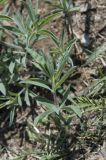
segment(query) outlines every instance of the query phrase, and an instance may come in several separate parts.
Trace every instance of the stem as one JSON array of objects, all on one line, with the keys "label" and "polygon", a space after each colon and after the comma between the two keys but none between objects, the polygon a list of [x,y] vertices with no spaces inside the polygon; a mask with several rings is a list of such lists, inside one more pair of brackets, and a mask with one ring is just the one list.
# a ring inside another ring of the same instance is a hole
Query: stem
[{"label": "stem", "polygon": [[65,12],[64,21],[65,19],[64,26],[65,27],[66,27],[67,34],[68,36],[68,40],[72,39],[71,38],[71,34],[69,29],[69,25],[67,15]]},{"label": "stem", "polygon": [[55,91],[53,94],[54,105],[55,103],[56,107],[58,105],[57,100],[57,96]]},{"label": "stem", "polygon": [[56,92],[55,88],[56,84],[55,86],[55,79],[53,75],[52,84],[53,96],[54,104],[57,106],[58,105]]},{"label": "stem", "polygon": [[65,24],[64,24],[66,28],[68,36],[68,38],[69,40],[74,38],[74,36],[72,24],[72,16],[70,19],[70,15],[67,13],[65,13]]}]

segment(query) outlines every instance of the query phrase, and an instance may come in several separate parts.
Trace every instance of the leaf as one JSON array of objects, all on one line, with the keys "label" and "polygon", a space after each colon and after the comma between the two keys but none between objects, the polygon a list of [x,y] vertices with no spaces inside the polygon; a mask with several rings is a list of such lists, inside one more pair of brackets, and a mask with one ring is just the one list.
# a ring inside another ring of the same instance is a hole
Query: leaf
[{"label": "leaf", "polygon": [[51,91],[50,87],[49,87],[47,82],[46,81],[35,78],[34,77],[32,81],[32,79],[28,79],[23,81],[21,81],[21,83],[33,85],[41,87],[47,89]]},{"label": "leaf", "polygon": [[35,15],[32,2],[31,1],[31,0],[28,1],[30,2],[27,3],[23,1],[22,3],[23,3],[27,10],[30,17],[33,23],[35,20]]},{"label": "leaf", "polygon": [[103,88],[104,85],[105,87],[106,77],[105,75],[104,77],[100,79],[95,82],[93,82],[90,84],[91,85],[84,89],[86,90],[82,91],[84,92],[80,94],[82,95],[83,93],[84,95],[93,96],[100,92],[100,89]]},{"label": "leaf", "polygon": [[12,21],[14,20],[10,17],[5,15],[0,14],[0,21],[4,21],[4,20],[8,21]]},{"label": "leaf", "polygon": [[43,120],[45,120],[43,119],[47,117],[52,113],[54,112],[52,110],[48,110],[42,113],[34,119],[34,124],[36,125]]},{"label": "leaf", "polygon": [[66,106],[62,109],[65,109],[67,111],[73,111],[80,119],[82,116],[82,114],[80,109],[78,105],[68,105],[70,106]]},{"label": "leaf", "polygon": [[6,96],[6,90],[5,86],[1,81],[0,83],[0,90],[4,96],[5,94]]},{"label": "leaf", "polygon": [[22,106],[22,101],[20,95],[18,97],[18,102],[19,106]]},{"label": "leaf", "polygon": [[42,105],[46,107],[47,109],[52,111],[58,114],[59,114],[59,108],[56,106],[55,106],[53,102],[45,98],[39,96],[37,97],[36,98],[37,103]]},{"label": "leaf", "polygon": [[25,94],[25,98],[24,99],[27,105],[30,106],[31,105],[29,97],[28,89],[26,89]]},{"label": "leaf", "polygon": [[64,54],[61,59],[58,65],[58,68],[54,76],[55,80],[55,81],[59,81],[58,80],[60,77],[64,69],[64,68],[69,56],[69,53],[64,53]]},{"label": "leaf", "polygon": [[14,21],[19,28],[20,32],[21,32],[26,35],[27,33],[26,26],[25,26],[23,18],[19,12],[18,12],[14,15],[14,19],[13,17]]},{"label": "leaf", "polygon": [[4,29],[8,30],[12,32],[16,35],[22,34],[22,33],[19,29],[14,26],[3,26],[2,29]]},{"label": "leaf", "polygon": [[12,126],[15,114],[15,112],[16,108],[14,107],[13,107],[10,112],[10,117],[9,115],[10,121],[9,122],[9,126]]},{"label": "leaf", "polygon": [[60,42],[56,35],[52,32],[47,30],[42,30],[41,33],[46,35],[50,37],[56,45],[57,46],[59,47],[60,46]]},{"label": "leaf", "polygon": [[38,25],[39,25],[39,28],[41,28],[50,22],[54,19],[56,19],[56,17],[60,14],[56,13],[53,13],[49,15],[46,17],[42,17],[44,18],[40,19],[40,21]]},{"label": "leaf", "polygon": [[70,84],[69,86],[65,92],[63,96],[63,98],[62,102],[60,106],[60,108],[62,108],[67,100],[70,90]]},{"label": "leaf", "polygon": [[10,62],[9,69],[9,70],[12,75],[14,70],[15,64],[15,62]]},{"label": "leaf", "polygon": [[75,43],[76,43],[77,39],[75,38],[69,41],[65,44],[65,49],[67,52],[71,52],[70,51]]},{"label": "leaf", "polygon": [[84,65],[84,66],[96,60],[96,57],[97,59],[99,55],[104,53],[106,50],[106,42],[104,42],[101,47],[98,47],[94,52],[87,50],[86,51],[91,54],[88,59]]},{"label": "leaf", "polygon": [[61,46],[63,47],[66,34],[65,32],[65,28],[63,28],[60,36]]},{"label": "leaf", "polygon": [[16,49],[18,50],[23,49],[21,47],[13,44],[1,41],[0,40],[0,45],[2,45],[6,47]]},{"label": "leaf", "polygon": [[58,81],[54,90],[57,90],[65,81],[72,73],[73,75],[74,70],[75,72],[76,67],[74,67],[72,68],[64,74],[62,78],[61,78],[59,82]]},{"label": "leaf", "polygon": [[[74,104],[76,104],[76,103],[74,99],[74,97],[72,97],[69,95],[68,94],[67,100]],[[60,88],[59,90],[58,88],[58,93],[63,96],[64,96],[65,92],[66,91],[62,88]]]},{"label": "leaf", "polygon": [[45,59],[44,53],[41,54],[41,53],[42,52],[38,53],[32,49],[28,48],[26,48],[27,52],[30,54],[33,59],[34,62],[31,63],[35,65],[34,66],[44,73],[47,77],[50,77],[50,75],[46,67],[46,63],[47,61]]},{"label": "leaf", "polygon": [[45,68],[46,72],[48,73],[50,74],[48,74],[50,79],[52,79],[53,76],[55,71],[54,66],[54,64],[52,56],[49,54],[48,55],[44,55],[45,63],[46,61]]},{"label": "leaf", "polygon": [[27,60],[26,55],[24,55],[21,60],[21,64],[22,63],[25,68],[26,66]]},{"label": "leaf", "polygon": [[45,61],[43,56],[32,49],[28,48],[26,48],[27,53],[28,52],[35,62],[39,63],[43,65],[45,64]]}]

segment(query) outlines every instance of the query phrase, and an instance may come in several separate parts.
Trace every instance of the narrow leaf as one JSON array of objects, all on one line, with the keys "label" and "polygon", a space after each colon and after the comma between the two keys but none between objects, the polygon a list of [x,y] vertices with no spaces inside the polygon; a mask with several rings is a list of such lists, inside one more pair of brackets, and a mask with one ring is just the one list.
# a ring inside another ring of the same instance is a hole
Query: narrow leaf
[{"label": "narrow leaf", "polygon": [[80,109],[78,105],[70,105],[63,108],[67,111],[73,111],[80,119],[82,115],[82,114]]},{"label": "narrow leaf", "polygon": [[12,75],[14,70],[15,64],[15,62],[11,62],[9,66],[9,70]]},{"label": "narrow leaf", "polygon": [[101,47],[98,47],[94,52],[87,50],[85,50],[89,53],[91,53],[91,54],[88,59],[86,63],[83,65],[86,65],[96,60],[96,57],[97,59],[99,55],[104,53],[106,50],[106,42],[104,42]]},{"label": "narrow leaf", "polygon": [[25,94],[25,98],[24,99],[27,105],[30,106],[31,105],[28,92],[28,89],[26,89]]},{"label": "narrow leaf", "polygon": [[36,125],[43,120],[45,120],[43,119],[47,117],[52,113],[54,112],[52,110],[48,110],[42,113],[38,116],[35,118],[34,123]]},{"label": "narrow leaf", "polygon": [[48,110],[52,110],[52,111],[57,113],[58,115],[59,113],[59,108],[55,106],[53,102],[45,98],[41,97],[36,97],[36,99],[37,103],[42,105],[46,107]]},{"label": "narrow leaf", "polygon": [[67,100],[70,90],[70,84],[69,86],[65,93],[64,93],[62,102],[60,106],[60,108],[64,106],[64,105]]},{"label": "narrow leaf", "polygon": [[47,82],[46,81],[34,78],[33,80],[31,79],[26,80],[22,81],[21,82],[21,83],[33,85],[41,87],[47,89],[51,91],[50,87],[49,87]]},{"label": "narrow leaf", "polygon": [[6,90],[5,86],[1,81],[0,83],[0,90],[4,96],[5,94],[6,96]]},{"label": "narrow leaf", "polygon": [[0,14],[0,21],[4,21],[4,20],[8,21],[12,21],[14,20],[10,17],[5,15]]},{"label": "narrow leaf", "polygon": [[71,68],[67,73],[65,73],[58,83],[56,85],[55,90],[59,88],[65,81],[72,73],[73,75],[74,70],[75,72],[76,67]]}]

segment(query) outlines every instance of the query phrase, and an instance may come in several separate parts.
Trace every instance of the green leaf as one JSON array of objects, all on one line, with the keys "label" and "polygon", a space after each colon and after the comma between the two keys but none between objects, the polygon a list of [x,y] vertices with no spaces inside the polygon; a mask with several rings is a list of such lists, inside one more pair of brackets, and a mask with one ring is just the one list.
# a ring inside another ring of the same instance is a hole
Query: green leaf
[{"label": "green leaf", "polygon": [[20,32],[21,32],[26,35],[27,34],[27,30],[25,25],[24,22],[22,15],[18,12],[14,15],[14,18],[13,16],[14,21],[19,28]]},{"label": "green leaf", "polygon": [[43,56],[32,49],[28,48],[26,48],[26,50],[30,55],[33,59],[33,60],[39,64],[41,64],[43,66],[45,63],[44,57]]},{"label": "green leaf", "polygon": [[38,25],[39,25],[39,28],[41,28],[50,22],[54,19],[60,14],[57,13],[52,13],[52,14],[46,17],[43,17],[40,21]]},{"label": "green leaf", "polygon": [[76,43],[77,39],[75,38],[69,41],[65,44],[65,49],[67,52],[71,52],[70,51],[75,43]]},{"label": "green leaf", "polygon": [[55,71],[54,66],[54,64],[52,56],[49,54],[48,55],[44,55],[45,63],[46,61],[45,68],[46,72],[48,73],[50,74],[48,74],[50,79],[52,79],[53,76]]},{"label": "green leaf", "polygon": [[20,82],[22,83],[32,85],[38,86],[49,90],[51,91],[50,87],[49,87],[47,82],[46,81],[35,78],[31,79],[28,79]]},{"label": "green leaf", "polygon": [[11,62],[9,66],[9,70],[12,75],[15,67],[15,62]]},{"label": "green leaf", "polygon": [[50,77],[50,74],[48,70],[47,65],[46,66],[47,61],[45,57],[46,57],[43,52],[38,53],[32,49],[28,48],[26,48],[26,50],[30,55],[33,59],[34,62],[31,63],[35,65],[34,66],[44,73],[47,77]]},{"label": "green leaf", "polygon": [[[67,100],[74,104],[76,104],[75,99],[74,101],[74,97],[72,97],[69,95],[68,94]],[[63,96],[64,96],[66,91],[62,88],[60,88],[59,90],[58,88],[58,93]]]},{"label": "green leaf", "polygon": [[13,107],[10,112],[10,117],[9,115],[10,121],[9,122],[9,126],[12,126],[15,114],[15,112],[16,108],[14,107]]},{"label": "green leaf", "polygon": [[82,116],[82,114],[80,109],[78,105],[68,105],[70,106],[66,106],[62,109],[66,109],[64,110],[71,112],[69,111],[73,111],[80,119]]},{"label": "green leaf", "polygon": [[74,67],[72,68],[64,74],[62,78],[61,78],[59,82],[57,82],[55,89],[56,90],[60,87],[71,74],[73,74],[74,70],[75,72],[76,67]]},{"label": "green leaf", "polygon": [[70,90],[70,84],[69,86],[65,92],[63,96],[63,98],[62,102],[60,106],[60,108],[62,108],[67,100]]},{"label": "green leaf", "polygon": [[52,113],[54,112],[52,110],[48,110],[42,113],[34,119],[34,124],[36,125],[41,122],[42,122],[42,119],[43,121],[45,117],[46,118]]},{"label": "green leaf", "polygon": [[20,96],[19,94],[17,101],[18,100],[19,107],[20,106],[22,106],[22,101]]},{"label": "green leaf", "polygon": [[69,56],[69,53],[64,53],[64,54],[61,59],[58,65],[58,68],[54,76],[56,82],[57,81],[59,80],[62,73],[64,69],[64,68]]},{"label": "green leaf", "polygon": [[28,1],[30,2],[27,3],[23,1],[22,3],[23,3],[27,10],[30,17],[33,23],[35,20],[35,13],[33,8],[33,4],[32,4],[31,0]]},{"label": "green leaf", "polygon": [[25,94],[25,98],[24,99],[27,105],[30,106],[31,105],[29,97],[28,89],[26,89]]},{"label": "green leaf", "polygon": [[0,83],[0,90],[4,96],[5,94],[6,96],[6,90],[5,86],[1,81]]},{"label": "green leaf", "polygon": [[62,48],[63,48],[65,37],[66,35],[65,28],[63,28],[60,36],[60,40]]},{"label": "green leaf", "polygon": [[21,47],[13,44],[1,41],[0,42],[0,46],[1,44],[6,47],[15,49],[19,50],[23,49]]},{"label": "green leaf", "polygon": [[22,33],[17,27],[13,26],[3,26],[2,29],[4,29],[8,30],[12,32],[16,35],[22,34]]},{"label": "green leaf", "polygon": [[56,106],[55,106],[53,102],[45,98],[39,96],[37,97],[36,98],[37,103],[42,105],[46,107],[48,111],[49,110],[50,110],[57,113],[58,115],[59,113],[59,108]]},{"label": "green leaf", "polygon": [[46,30],[42,30],[41,33],[46,35],[50,37],[56,45],[57,46],[59,47],[60,46],[60,42],[58,38],[53,32]]},{"label": "green leaf", "polygon": [[12,21],[14,20],[10,17],[5,15],[0,14],[0,21],[4,21],[4,20],[8,21]]},{"label": "green leaf", "polygon": [[96,58],[98,58],[100,54],[103,54],[106,50],[106,42],[104,42],[101,47],[98,47],[94,52],[87,50],[86,51],[91,54],[89,57],[87,61],[84,65],[84,66],[96,60]]}]

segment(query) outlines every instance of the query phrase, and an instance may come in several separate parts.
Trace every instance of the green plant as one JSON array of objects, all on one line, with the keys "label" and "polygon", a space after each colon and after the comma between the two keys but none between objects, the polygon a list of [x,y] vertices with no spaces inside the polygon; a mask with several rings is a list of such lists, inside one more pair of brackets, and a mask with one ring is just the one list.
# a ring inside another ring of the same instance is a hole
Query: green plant
[{"label": "green plant", "polygon": [[46,2],[50,4],[53,8],[52,12],[55,13],[59,13],[64,20],[63,28],[65,28],[67,32],[67,35],[69,40],[74,38],[74,34],[72,24],[72,13],[78,11],[80,11],[80,8],[79,7],[75,7],[74,4],[73,0],[69,1],[71,0],[62,0],[51,2],[51,0],[46,0]]},{"label": "green plant", "polygon": [[[1,23],[0,30],[1,28],[1,36],[0,43],[2,48],[1,49],[1,53],[0,60],[1,64],[0,69],[1,78],[0,85],[1,86],[0,91],[1,92],[3,96],[1,97],[0,108],[8,107],[13,114],[9,118],[14,117],[16,108],[15,110],[14,107],[17,106],[21,106],[23,105],[23,101],[25,101],[28,106],[30,105],[30,99],[28,95],[28,89],[27,84],[24,89],[24,86],[19,82],[25,77],[23,76],[24,72],[28,73],[28,69],[27,67],[29,62],[28,61],[27,53],[25,49],[29,47],[29,46],[33,46],[38,40],[44,38],[44,35],[40,34],[40,33],[45,25],[46,25],[51,21],[57,16],[57,13],[41,18],[38,12],[38,4],[37,6],[36,4],[37,8],[34,9],[31,0],[29,3],[28,1],[23,3],[27,11],[27,17],[23,16],[20,12],[17,13],[12,17],[2,14],[0,16],[0,21],[5,23]],[[1,39],[3,39],[3,35],[8,35],[12,42],[12,43],[5,42]],[[8,23],[4,24],[8,21]],[[14,89],[15,86],[15,91]],[[12,120],[11,123],[12,125]]]},{"label": "green plant", "polygon": [[[51,13],[40,17],[38,0],[35,8],[33,7],[33,3],[31,0],[26,2],[22,1],[23,7],[24,5],[23,11],[10,16],[8,12],[0,14],[0,42],[1,46],[0,51],[1,51],[0,58],[0,110],[4,109],[8,111],[7,119],[9,119],[9,126],[13,125],[16,114],[24,107],[40,106],[40,113],[31,119],[29,118],[26,125],[26,133],[30,142],[38,147],[36,151],[28,150],[22,151],[22,153],[15,156],[14,159],[24,160],[29,158],[29,157],[41,160],[55,160],[59,159],[62,160],[73,154],[74,151],[83,149],[88,137],[90,142],[92,139],[97,134],[99,138],[102,131],[102,126],[105,122],[105,108],[106,102],[105,98],[106,78],[105,74],[101,74],[95,82],[86,87],[84,91],[73,96],[70,95],[72,86],[71,77],[75,74],[78,67],[74,65],[71,55],[73,52],[73,47],[77,41],[77,39],[74,35],[72,25],[72,21],[71,16],[73,12],[79,11],[79,7],[74,7],[72,1],[66,0],[53,1],[48,3],[53,7]],[[57,18],[63,16],[64,24],[59,38],[54,32],[46,29],[46,25]],[[87,52],[91,54],[84,65],[80,66],[81,69],[90,63],[93,63],[97,57],[103,53],[106,49],[106,42],[104,45],[93,52],[86,50]],[[47,39],[51,40],[54,44],[52,48],[47,52],[40,48],[35,47],[36,43]],[[88,118],[94,114],[98,114],[95,117],[95,122],[93,122],[93,118]],[[97,127],[92,134],[91,130],[90,130],[93,125]],[[74,122],[76,122],[74,128],[73,126]]]}]

